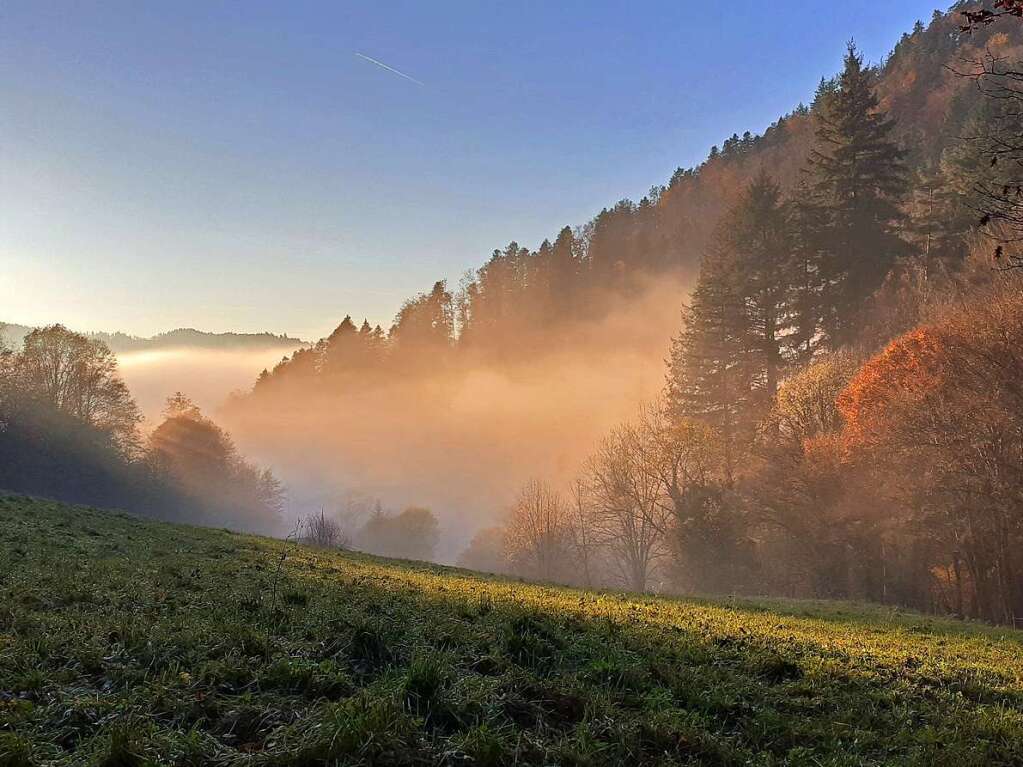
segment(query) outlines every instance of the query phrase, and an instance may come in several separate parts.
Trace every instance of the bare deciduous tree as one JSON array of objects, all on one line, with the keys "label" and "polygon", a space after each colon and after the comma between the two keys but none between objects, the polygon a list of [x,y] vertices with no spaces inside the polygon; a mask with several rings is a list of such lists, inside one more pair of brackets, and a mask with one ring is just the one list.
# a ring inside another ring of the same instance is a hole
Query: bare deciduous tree
[{"label": "bare deciduous tree", "polygon": [[593,506],[586,483],[581,479],[577,479],[571,484],[568,514],[571,546],[577,562],[581,569],[583,586],[590,589],[594,584],[594,570],[598,554],[604,542],[599,539],[598,533],[593,523]]},{"label": "bare deciduous tree", "polygon": [[526,483],[510,511],[506,525],[506,543],[510,559],[529,574],[544,580],[553,580],[566,565],[569,553],[570,535],[568,509],[561,495],[545,482],[534,479]]},{"label": "bare deciduous tree", "polygon": [[711,429],[704,424],[688,419],[671,419],[662,403],[655,402],[642,408],[637,428],[642,456],[642,464],[660,488],[659,502],[665,507],[665,519],[677,518],[687,490],[695,486],[705,486],[710,482],[712,471],[721,464],[721,456]]},{"label": "bare deciduous tree", "polygon": [[605,543],[609,557],[630,589],[641,592],[647,589],[654,566],[664,554],[664,534],[668,524],[668,513],[662,500],[660,481],[645,463],[650,453],[642,430],[632,424],[623,424],[614,429],[600,444],[596,452],[588,461],[585,479],[593,505],[591,517],[594,531]]},{"label": "bare deciduous tree", "polygon": [[307,544],[324,548],[334,548],[349,549],[351,541],[345,533],[339,520],[333,517],[328,517],[321,507],[319,515],[314,515],[305,523],[306,533],[302,540]]}]

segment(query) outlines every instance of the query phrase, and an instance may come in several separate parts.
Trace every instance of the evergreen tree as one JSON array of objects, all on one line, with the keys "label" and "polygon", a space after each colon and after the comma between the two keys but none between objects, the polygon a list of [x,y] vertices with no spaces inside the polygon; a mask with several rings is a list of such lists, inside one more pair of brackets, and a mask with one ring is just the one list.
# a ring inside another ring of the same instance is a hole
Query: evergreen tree
[{"label": "evergreen tree", "polygon": [[576,295],[581,272],[578,256],[578,246],[572,229],[566,225],[559,233],[550,251],[550,269],[551,295],[556,304],[554,310],[557,317],[570,319],[574,317],[576,308]]},{"label": "evergreen tree", "polygon": [[764,171],[756,176],[735,207],[725,216],[717,234],[718,248],[722,257],[732,261],[731,275],[737,281],[736,290],[741,299],[751,367],[757,372],[758,385],[767,401],[774,397],[785,362],[791,357],[790,346],[793,342],[791,273],[793,265],[793,238],[779,187]]},{"label": "evergreen tree", "polygon": [[320,375],[335,377],[351,372],[360,362],[358,353],[362,345],[358,332],[350,316],[346,315],[342,321],[329,336],[318,344],[320,353]]},{"label": "evergreen tree", "polygon": [[910,209],[911,213],[909,231],[927,274],[944,267],[955,267],[961,264],[968,252],[968,236],[975,227],[979,217],[970,206],[969,189],[964,189],[956,180],[963,168],[955,167],[957,160],[952,159],[957,153],[946,151],[938,168],[926,167],[915,173]]},{"label": "evergreen tree", "polygon": [[872,74],[850,43],[843,71],[833,86],[823,82],[815,103],[816,143],[809,161],[813,192],[827,233],[819,267],[824,286],[822,328],[830,346],[839,346],[854,341],[864,300],[879,287],[898,256],[907,252],[907,245],[896,235],[902,215],[898,206],[906,190],[905,151],[891,138],[895,122],[882,113],[872,87]]},{"label": "evergreen tree", "polygon": [[394,352],[401,361],[401,366],[413,368],[422,365],[435,369],[443,366],[454,343],[454,325],[455,321],[453,295],[447,290],[445,281],[437,281],[429,293],[423,293],[405,302],[401,308],[390,330],[389,336]]},{"label": "evergreen tree", "polygon": [[751,435],[752,403],[756,386],[749,345],[750,329],[731,263],[721,252],[711,252],[705,258],[689,305],[683,308],[683,329],[672,341],[668,368],[666,393],[669,409],[674,419],[690,418],[706,423],[714,429],[722,442],[726,481],[731,482],[739,454]]},{"label": "evergreen tree", "polygon": [[825,216],[811,186],[805,177],[794,191],[788,204],[792,237],[792,260],[790,266],[790,319],[792,326],[792,335],[789,340],[790,351],[798,362],[805,364],[813,358],[822,342],[821,319],[823,311],[824,281],[821,268],[825,250]]},{"label": "evergreen tree", "polygon": [[773,398],[781,375],[800,338],[794,331],[793,290],[793,236],[778,185],[764,173],[759,174],[719,225],[713,248],[704,260],[691,303],[684,310],[684,328],[672,344],[668,376],[668,402],[676,417],[698,418],[716,428],[723,443],[728,479],[732,477],[736,462],[752,438],[752,428],[762,410]]},{"label": "evergreen tree", "polygon": [[386,337],[380,326],[371,327],[366,318],[359,330],[359,336],[361,343],[361,350],[365,364],[369,367],[378,367],[383,363],[386,349]]}]

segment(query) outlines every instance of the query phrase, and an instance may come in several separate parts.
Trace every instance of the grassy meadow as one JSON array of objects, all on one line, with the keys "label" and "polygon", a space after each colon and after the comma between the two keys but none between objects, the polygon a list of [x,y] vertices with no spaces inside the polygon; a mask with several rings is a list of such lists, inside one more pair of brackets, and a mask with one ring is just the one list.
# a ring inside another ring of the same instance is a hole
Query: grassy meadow
[{"label": "grassy meadow", "polygon": [[447,568],[311,549],[276,540],[144,521],[119,514],[17,497],[0,497],[0,767],[32,765],[653,765],[1023,765],[1023,633],[850,604],[683,600],[530,585]]}]

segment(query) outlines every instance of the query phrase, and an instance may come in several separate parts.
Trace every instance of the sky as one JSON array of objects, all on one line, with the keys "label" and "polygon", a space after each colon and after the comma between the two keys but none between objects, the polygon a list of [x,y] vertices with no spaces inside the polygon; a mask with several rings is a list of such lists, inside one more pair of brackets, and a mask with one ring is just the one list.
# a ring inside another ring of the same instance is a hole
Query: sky
[{"label": "sky", "polygon": [[694,166],[731,133],[759,132],[802,101],[809,101],[820,78],[838,71],[847,40],[854,39],[869,61],[879,61],[918,18],[928,22],[935,0],[848,0],[823,7],[819,0],[736,0],[720,18],[704,0],[489,2],[485,0],[280,2],[65,2],[0,0],[0,321],[38,325],[58,321],[79,330],[119,330],[144,336],[182,326],[217,331],[288,333],[312,340],[329,332],[347,313],[387,327],[403,300],[445,278],[452,284],[513,239],[531,249],[566,225],[578,225],[624,196],[637,200],[677,168]]}]

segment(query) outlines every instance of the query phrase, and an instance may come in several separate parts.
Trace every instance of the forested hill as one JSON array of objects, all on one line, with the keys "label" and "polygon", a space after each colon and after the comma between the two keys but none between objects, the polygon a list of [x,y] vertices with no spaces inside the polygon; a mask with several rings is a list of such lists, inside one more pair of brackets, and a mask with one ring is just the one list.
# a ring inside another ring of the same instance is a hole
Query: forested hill
[{"label": "forested hill", "polygon": [[105,342],[114,351],[135,351],[178,348],[219,349],[258,349],[277,347],[290,350],[306,345],[304,341],[284,334],[276,335],[268,332],[256,333],[236,333],[232,332],[216,333],[187,328],[181,328],[144,338],[118,333],[94,333],[89,336]]},{"label": "forested hill", "polygon": [[760,593],[869,599],[1011,623],[1023,618],[1023,543],[1020,400],[1023,305],[1018,288],[1023,238],[1022,188],[1015,173],[1023,162],[1023,92],[1016,73],[1023,58],[1023,28],[1015,11],[990,12],[968,33],[962,4],[907,32],[884,62],[871,66],[850,44],[841,70],[761,136],[733,135],[697,168],[679,171],[637,204],[623,201],[532,251],[512,243],[451,290],[443,281],[405,303],[388,331],[346,318],[331,335],[261,375],[251,393],[230,403],[224,417],[246,452],[276,467],[293,488],[313,485],[307,505],[340,507],[346,490],[437,509],[443,528],[479,530],[463,562],[549,580],[622,583],[639,592],[657,583],[688,593]]},{"label": "forested hill", "polygon": [[[232,349],[236,350],[278,348],[290,351],[305,345],[304,341],[284,334],[276,335],[268,332],[258,333],[215,333],[188,328],[182,328],[158,334],[151,337],[141,337],[118,332],[94,332],[84,334],[91,339],[101,341],[115,353],[185,348],[194,349]],[[0,342],[10,348],[18,348],[33,328],[18,324],[5,324],[0,321]]]},{"label": "forested hill", "polygon": [[[409,299],[389,330],[364,325],[364,341],[353,361],[356,368],[388,347],[457,346],[476,355],[506,358],[545,350],[552,330],[592,321],[640,293],[652,277],[668,274],[694,276],[721,220],[758,173],[767,173],[786,196],[796,196],[815,140],[815,104],[836,85],[837,80],[823,76],[818,91],[759,135],[734,133],[698,167],[675,170],[666,184],[654,186],[641,201],[620,200],[581,226],[567,226],[533,251],[515,242],[495,251],[479,269],[468,273],[457,288],[440,282],[430,291]],[[901,202],[915,221],[901,236],[938,259],[961,260],[966,248],[965,239],[976,218],[946,191],[964,191],[963,170],[952,157],[986,105],[973,79],[961,75],[989,52],[1012,59],[1020,52],[1023,37],[1017,24],[962,31],[962,10],[973,5],[961,3],[906,33],[887,59],[869,68],[880,109],[893,120],[893,138],[906,149],[910,192]],[[311,354],[278,371],[281,376],[317,367]],[[321,344],[321,351],[341,345],[349,328],[343,325]],[[944,227],[941,233],[931,231],[932,225]]]},{"label": "forested hill", "polygon": [[[820,94],[835,86],[828,72],[818,91],[768,128],[763,135],[733,134],[696,169],[677,169],[666,185],[656,186],[637,204],[626,199],[603,211],[581,229],[584,257],[599,271],[613,271],[612,266],[629,272],[675,268],[694,270],[711,244],[718,221],[760,171],[767,173],[789,194],[799,185],[814,139],[813,107]],[[893,137],[909,152],[906,161],[920,199],[911,199],[908,204],[917,204],[943,180],[942,157],[970,132],[968,127],[985,105],[974,80],[962,76],[989,51],[1013,60],[1023,41],[1019,26],[1005,25],[962,32],[961,8],[976,5],[959,3],[947,13],[935,12],[931,22],[906,33],[887,59],[872,69],[879,105],[894,121]]]}]

